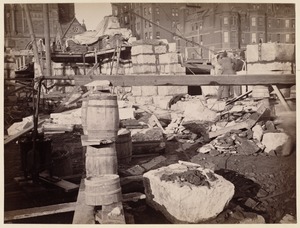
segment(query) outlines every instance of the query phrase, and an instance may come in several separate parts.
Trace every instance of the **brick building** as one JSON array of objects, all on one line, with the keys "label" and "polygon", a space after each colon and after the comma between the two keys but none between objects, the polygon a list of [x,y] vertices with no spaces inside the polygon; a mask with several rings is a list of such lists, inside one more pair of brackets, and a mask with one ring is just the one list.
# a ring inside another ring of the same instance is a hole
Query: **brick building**
[{"label": "brick building", "polygon": [[[140,39],[164,38],[171,42],[176,41],[178,51],[181,51],[186,59],[200,59],[205,60],[210,59],[211,53],[226,49],[232,49],[234,50],[245,49],[246,45],[251,43],[266,42],[295,43],[295,4],[280,4],[224,3],[202,3],[192,4],[176,3],[172,4],[168,3],[135,3],[115,4],[112,5],[114,15],[119,17],[121,26],[129,28],[133,31],[133,35]],[[170,30],[170,33],[148,22],[142,18],[145,18]],[[201,45],[201,47],[192,44],[178,37],[182,36]],[[131,14],[132,10],[135,14]]]},{"label": "brick building", "polygon": [[[5,18],[4,26],[5,34],[5,46],[19,50],[25,49],[30,42],[31,41],[28,27],[24,9],[21,4],[4,4]],[[50,36],[51,40],[54,41],[58,35],[64,35],[65,37],[69,37],[83,32],[86,30],[84,26],[79,23],[75,17],[75,9],[74,4],[65,3],[67,4],[48,4],[49,14]],[[39,39],[44,38],[43,8],[42,4],[29,4],[28,6],[30,13],[34,31],[36,38]]]}]

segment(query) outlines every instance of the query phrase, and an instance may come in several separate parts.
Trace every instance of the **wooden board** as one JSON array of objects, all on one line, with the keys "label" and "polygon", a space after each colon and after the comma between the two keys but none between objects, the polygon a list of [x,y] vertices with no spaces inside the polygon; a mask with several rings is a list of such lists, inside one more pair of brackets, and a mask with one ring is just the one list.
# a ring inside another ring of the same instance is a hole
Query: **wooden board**
[{"label": "wooden board", "polygon": [[41,207],[30,208],[18,210],[4,212],[4,221],[6,222],[20,219],[24,219],[33,217],[49,215],[54,214],[69,212],[74,211],[76,203],[74,202],[70,202],[72,203],[66,203]]},{"label": "wooden board", "polygon": [[53,177],[59,181],[51,181],[53,180],[49,179],[49,175],[45,173],[40,173],[39,175],[39,179],[50,184],[52,184],[63,189],[64,189],[65,192],[71,192],[76,190],[80,187],[78,185],[67,181],[59,178],[57,177]]},{"label": "wooden board", "polygon": [[[34,125],[31,126],[21,131],[14,135],[10,136],[4,140],[4,145],[5,145],[21,136],[26,133],[33,129]],[[42,124],[42,123],[46,121],[44,120],[40,120],[39,122],[38,120],[38,125]]]},{"label": "wooden board", "polygon": [[83,77],[82,75],[78,75],[74,76],[76,86],[77,85],[84,85],[95,80],[109,80],[113,86],[140,86],[144,85],[169,86],[177,86],[218,85],[268,85],[275,84],[295,85],[296,82],[296,78],[294,74],[282,75],[258,74],[260,75],[224,75],[220,76],[202,75],[188,75],[183,74],[170,77],[171,76],[157,75],[154,74],[152,75],[95,75],[87,77]]},{"label": "wooden board", "polygon": [[86,205],[85,200],[85,188],[84,179],[81,180],[81,181],[77,199],[74,216],[73,219],[73,224],[95,224],[94,206],[92,206]]}]

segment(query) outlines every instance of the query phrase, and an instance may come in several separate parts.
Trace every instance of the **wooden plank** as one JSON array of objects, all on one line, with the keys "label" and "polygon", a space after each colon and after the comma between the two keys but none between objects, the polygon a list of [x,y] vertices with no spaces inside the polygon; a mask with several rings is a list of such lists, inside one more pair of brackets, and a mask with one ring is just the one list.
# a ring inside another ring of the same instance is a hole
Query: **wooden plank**
[{"label": "wooden plank", "polygon": [[[4,145],[5,145],[21,136],[26,133],[33,129],[34,126],[33,125],[23,130],[12,136],[10,136],[4,140]],[[39,126],[41,124],[46,121],[44,120],[40,120],[38,123]]]},{"label": "wooden plank", "polygon": [[274,90],[276,94],[286,110],[287,111],[291,111],[291,109],[287,103],[285,99],[278,88],[277,85],[272,85],[272,87]]},{"label": "wooden plank", "polygon": [[208,133],[209,138],[213,138],[231,131],[232,130],[237,130],[246,129],[251,129],[259,119],[265,112],[267,110],[263,103],[260,106],[255,113],[251,114],[249,118],[246,120],[240,123],[238,123],[232,126],[226,127],[222,129]]},{"label": "wooden plank", "polygon": [[56,186],[64,189],[66,191],[64,192],[69,192],[77,190],[79,187],[78,185],[67,181],[54,176],[53,177],[53,178],[59,180],[57,181],[53,181],[49,179],[49,175],[45,173],[40,173],[39,176],[40,180],[44,181],[50,184],[52,184]]},{"label": "wooden plank", "polygon": [[135,192],[131,193],[123,194],[122,197],[123,197],[122,202],[137,201],[141,199],[146,199],[146,195],[142,193],[138,192]]},{"label": "wooden plank", "polygon": [[208,137],[211,138],[213,138],[231,131],[232,130],[237,130],[244,129],[248,128],[248,124],[244,121],[245,122],[238,123],[232,126],[226,127],[222,129],[216,131],[210,132],[208,133]]},{"label": "wooden plank", "polygon": [[[159,75],[154,74],[152,75],[94,75],[88,77],[78,76],[79,75],[74,76],[76,86],[77,85],[84,85],[92,81],[97,80],[108,80],[115,86],[144,86],[148,85],[165,86],[182,86],[205,85],[262,85],[281,84],[294,85],[296,82],[296,78],[294,74],[280,75],[270,75],[266,74],[252,75],[224,75],[220,76],[202,75],[187,75],[183,74],[170,77],[171,76]],[[185,80],[182,80],[184,76]]]},{"label": "wooden plank", "polygon": [[30,208],[18,210],[4,212],[4,221],[11,221],[19,219],[23,219],[40,216],[62,213],[74,211],[76,203],[74,202],[70,202],[72,203],[66,203],[54,205],[45,206],[41,207]]},{"label": "wooden plank", "polygon": [[92,206],[86,205],[85,200],[85,188],[84,179],[81,180],[81,181],[77,199],[74,216],[73,219],[73,224],[95,224],[94,206]]}]

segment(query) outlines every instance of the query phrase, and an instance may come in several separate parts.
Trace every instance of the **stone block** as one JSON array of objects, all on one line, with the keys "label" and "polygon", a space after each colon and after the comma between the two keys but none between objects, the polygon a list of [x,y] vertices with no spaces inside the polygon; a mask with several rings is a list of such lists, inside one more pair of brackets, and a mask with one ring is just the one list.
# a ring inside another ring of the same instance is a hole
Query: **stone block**
[{"label": "stone block", "polygon": [[260,142],[262,138],[263,134],[263,129],[261,125],[256,124],[252,129],[253,133],[253,139],[255,139]]},{"label": "stone block", "polygon": [[176,70],[176,74],[186,74],[186,68],[182,66],[180,65],[182,64],[175,64]]},{"label": "stone block", "polygon": [[169,101],[174,97],[172,96],[154,96],[153,99],[153,104],[157,107],[161,108],[162,109],[168,109]]},{"label": "stone block", "polygon": [[186,86],[158,86],[158,95],[160,96],[173,95],[182,94],[186,94],[188,91],[188,87]]},{"label": "stone block", "polygon": [[156,96],[158,92],[157,86],[141,86],[142,92],[142,96]]},{"label": "stone block", "polygon": [[173,53],[175,53],[177,51],[176,44],[177,43],[169,43],[168,46],[168,52]]},{"label": "stone block", "polygon": [[153,104],[153,97],[149,96],[150,97],[141,97],[137,96],[135,99],[136,103],[142,105],[148,105]]},{"label": "stone block", "polygon": [[[211,169],[205,169],[201,167],[193,166],[188,167],[183,164],[174,164],[154,170],[152,170],[147,172],[143,175],[147,202],[156,209],[160,210],[172,223],[199,223],[215,217],[220,213],[233,197],[234,193],[234,185],[221,176],[217,175]],[[181,175],[189,170],[203,177],[204,182],[198,184],[192,183],[189,181],[182,181],[181,179],[169,180],[172,175]]]},{"label": "stone block", "polygon": [[142,55],[138,55],[137,58],[137,64],[156,64],[156,60],[155,55],[148,55],[144,54]]},{"label": "stone block", "polygon": [[187,103],[185,107],[184,116],[184,121],[209,121],[213,122],[216,120],[217,116],[217,112],[211,110],[207,108],[199,101],[196,100],[191,102],[185,102]]},{"label": "stone block", "polygon": [[292,67],[293,69],[292,63],[288,62],[271,62],[269,63],[251,63],[247,64],[247,73],[250,74],[291,74],[292,72]]},{"label": "stone block", "polygon": [[263,135],[262,142],[262,143],[265,147],[265,152],[268,153],[272,151],[273,150],[277,152],[280,152],[280,147],[283,147],[286,143],[290,143],[290,136],[285,133],[266,133]]},{"label": "stone block", "polygon": [[159,64],[165,64],[178,63],[178,54],[176,53],[165,53],[167,54],[163,54],[159,55]]},{"label": "stone block", "polygon": [[295,62],[295,46],[294,44],[274,43],[263,43],[261,46],[261,54],[260,52],[261,57],[259,57],[259,46],[260,45],[256,44],[247,45],[247,49],[246,56],[247,62],[271,61],[284,61]]},{"label": "stone block", "polygon": [[129,119],[134,119],[134,110],[136,109],[132,108],[119,108],[119,118],[120,120]]},{"label": "stone block", "polygon": [[154,46],[154,52],[157,54],[162,54],[167,52],[167,48],[166,45],[161,45],[157,46]]},{"label": "stone block", "polygon": [[138,60],[137,62],[138,56],[132,56],[132,64],[138,64]]},{"label": "stone block", "polygon": [[133,96],[142,96],[142,87],[140,86],[132,86],[132,91],[131,92]]},{"label": "stone block", "polygon": [[131,50],[131,54],[132,56],[142,54],[153,54],[153,46],[151,45],[138,45],[136,46],[132,46]]}]

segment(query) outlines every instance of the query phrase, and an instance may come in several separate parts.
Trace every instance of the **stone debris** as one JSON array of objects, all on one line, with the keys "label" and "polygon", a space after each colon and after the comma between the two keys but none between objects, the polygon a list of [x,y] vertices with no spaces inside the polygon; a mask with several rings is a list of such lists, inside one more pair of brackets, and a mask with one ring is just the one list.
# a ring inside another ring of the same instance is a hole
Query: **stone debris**
[{"label": "stone debris", "polygon": [[180,164],[173,164],[168,166],[146,172],[143,176],[144,180],[146,199],[149,204],[160,211],[172,222],[191,223],[197,223],[205,221],[218,215],[230,201],[234,194],[234,185],[222,177],[216,174],[211,170],[198,167],[193,167]]},{"label": "stone debris", "polygon": [[296,224],[297,222],[296,218],[292,215],[288,214],[286,214],[280,221],[279,223],[282,224]]},{"label": "stone debris", "polygon": [[278,147],[283,147],[286,143],[290,142],[289,139],[289,135],[283,132],[281,133],[265,133],[263,136],[262,140],[262,144],[266,147],[265,150],[266,153],[270,153],[273,150],[278,152],[281,149]]},{"label": "stone debris", "polygon": [[166,157],[162,156],[159,156],[154,158],[148,162],[141,165],[145,170],[149,170],[151,169],[162,162],[166,160]]}]

